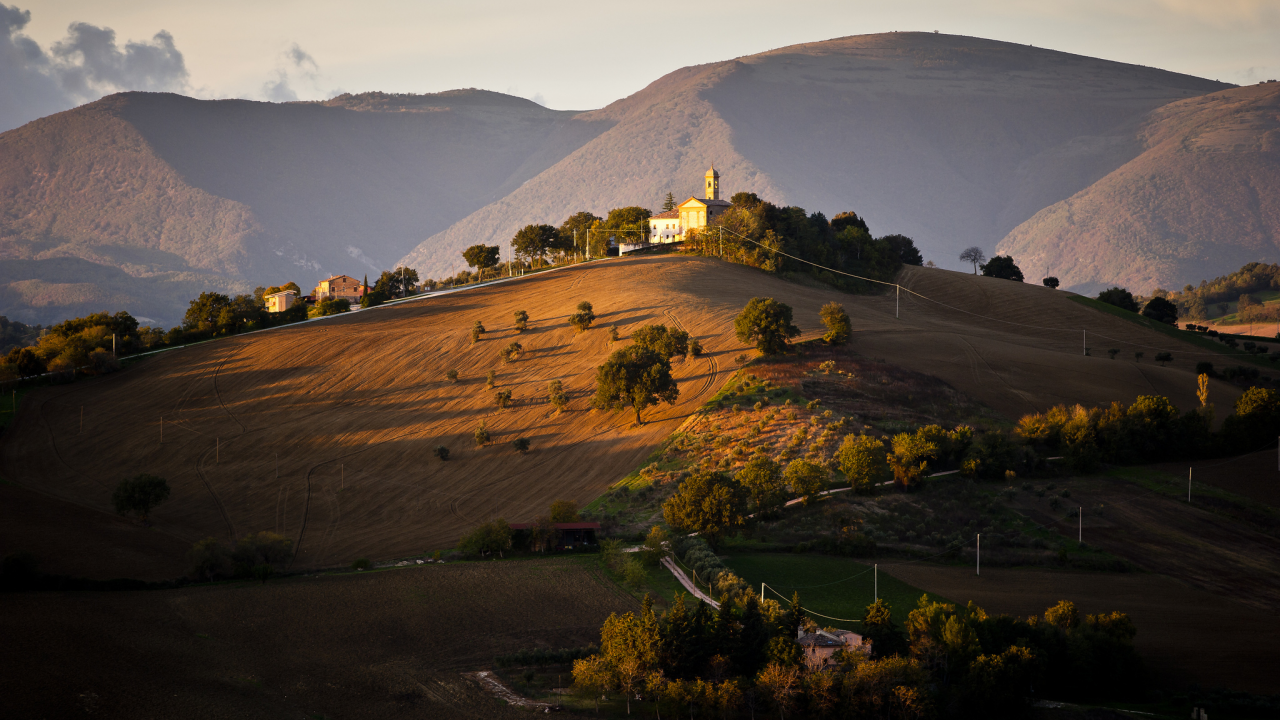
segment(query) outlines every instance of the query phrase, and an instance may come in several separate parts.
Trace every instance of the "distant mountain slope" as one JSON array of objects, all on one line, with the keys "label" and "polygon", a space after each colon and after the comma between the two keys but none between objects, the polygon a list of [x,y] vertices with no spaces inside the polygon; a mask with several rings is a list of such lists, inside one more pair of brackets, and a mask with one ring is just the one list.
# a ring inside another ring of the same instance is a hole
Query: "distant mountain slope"
[{"label": "distant mountain slope", "polygon": [[475,242],[505,243],[519,226],[531,222],[559,222],[571,213],[637,203],[656,208],[668,190],[682,197],[698,191],[707,165],[716,163],[726,195],[743,189],[814,211],[858,210],[878,233],[902,232],[914,237],[928,258],[952,266],[960,249],[975,243],[987,247],[1037,211],[1084,188],[1142,152],[1134,134],[1146,113],[1169,102],[1226,88],[1225,84],[1153,69],[978,38],[924,33],[889,33],[817,42],[671,73],[635,95],[583,117],[609,119],[611,128],[508,196],[425,241],[405,260],[430,275],[450,272],[461,264],[457,251]]},{"label": "distant mountain slope", "polygon": [[574,120],[576,113],[549,110],[524,99],[483,91],[455,91],[428,96],[348,95],[323,103],[274,104],[243,101],[201,101],[169,94],[125,93],[31,123],[0,137],[0,314],[25,321],[50,322],[84,312],[121,308],[171,324],[179,320],[186,300],[204,290],[240,291],[293,279],[306,286],[328,273],[378,273],[426,237],[504,195],[605,128],[606,123]]},{"label": "distant mountain slope", "polygon": [[1141,129],[1142,154],[1080,192],[1041,211],[1013,230],[1000,244],[999,249],[1013,255],[1029,278],[1054,273],[1065,285],[1088,293],[1115,283],[1146,293],[1160,286],[1170,289],[1232,272],[1247,262],[1280,260],[1280,82],[1231,89],[1167,105],[1153,112]]}]

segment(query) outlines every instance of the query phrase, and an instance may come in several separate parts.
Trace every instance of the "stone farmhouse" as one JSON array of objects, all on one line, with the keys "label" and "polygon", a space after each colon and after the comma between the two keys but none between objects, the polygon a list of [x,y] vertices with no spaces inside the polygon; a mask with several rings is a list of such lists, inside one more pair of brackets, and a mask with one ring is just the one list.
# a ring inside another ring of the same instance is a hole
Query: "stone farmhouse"
[{"label": "stone farmhouse", "polygon": [[870,655],[870,641],[859,634],[850,631],[837,629],[829,630],[821,630],[811,633],[801,629],[798,634],[796,642],[801,646],[806,666],[812,668],[820,668],[836,665],[834,656],[841,648],[853,652],[861,652]]},{"label": "stone farmhouse", "polygon": [[714,218],[720,215],[731,206],[730,202],[720,198],[719,174],[712,165],[704,177],[705,185],[705,198],[691,197],[678,205],[675,209],[655,215],[650,218],[650,242],[670,243],[684,241],[686,232],[691,229],[696,230],[708,226]]},{"label": "stone farmhouse", "polygon": [[314,293],[314,298],[317,303],[327,299],[346,299],[354,304],[358,304],[364,293],[362,281],[356,279],[346,275],[336,275],[321,281],[317,286]]}]

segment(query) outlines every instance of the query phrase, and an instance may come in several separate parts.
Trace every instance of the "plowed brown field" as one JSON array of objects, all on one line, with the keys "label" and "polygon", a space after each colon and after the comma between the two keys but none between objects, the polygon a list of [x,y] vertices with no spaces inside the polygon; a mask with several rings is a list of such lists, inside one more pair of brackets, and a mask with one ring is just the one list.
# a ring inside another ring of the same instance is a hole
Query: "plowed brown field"
[{"label": "plowed brown field", "polygon": [[[793,306],[805,338],[820,334],[818,308],[832,298],[843,303],[854,320],[856,346],[862,353],[934,375],[1010,417],[1060,402],[1101,403],[1159,392],[1185,408],[1195,403],[1192,367],[1205,351],[1071,302],[1065,292],[942,270],[907,268],[902,283],[959,311],[904,294],[898,320],[893,296],[854,296],[790,283],[754,270],[713,260],[670,255],[618,259],[161,353],[120,374],[29,394],[0,448],[0,471],[5,479],[93,510],[110,512],[110,493],[120,478],[144,471],[167,477],[173,497],[152,516],[157,531],[186,544],[209,535],[229,540],[258,530],[274,530],[294,538],[297,568],[349,563],[356,556],[385,557],[452,545],[466,529],[491,516],[526,522],[561,497],[585,503],[635,467],[727,380],[743,347],[733,336],[732,318],[752,296],[772,296]],[[606,328],[615,324],[622,336],[648,322],[681,326],[702,341],[706,355],[674,366],[680,389],[679,404],[648,410],[645,424],[635,427],[630,414],[589,410],[595,369],[611,351]],[[0,550],[30,549],[49,572],[65,571],[39,536],[0,529]],[[107,551],[90,544],[78,556],[75,573],[104,578],[124,574]],[[578,335],[565,322],[579,300],[593,302],[597,326]],[[133,576],[174,576],[185,570],[180,553],[157,558],[150,573],[130,567]],[[546,401],[546,385],[559,378],[573,398],[570,411],[556,415]],[[515,407],[498,411],[483,379],[490,368],[498,373],[498,388],[513,391]],[[1131,360],[1133,347],[1171,350],[1177,359],[1167,367]],[[513,339],[522,343],[527,354],[508,366],[497,352]],[[476,449],[471,433],[484,419],[495,444]],[[519,335],[511,329],[512,312],[527,310],[531,329]],[[1230,386],[1214,384],[1213,401],[1227,407],[1236,393]],[[518,435],[531,439],[534,450],[522,456],[509,447]],[[468,331],[476,319],[490,331],[472,346]],[[1100,347],[1125,347],[1128,360],[1108,360]],[[453,458],[443,463],[431,454],[437,444],[451,448]],[[1081,356],[1082,329],[1088,329],[1094,357]],[[451,367],[463,376],[456,385],[444,379]],[[1056,329],[1036,329],[979,316]]]}]

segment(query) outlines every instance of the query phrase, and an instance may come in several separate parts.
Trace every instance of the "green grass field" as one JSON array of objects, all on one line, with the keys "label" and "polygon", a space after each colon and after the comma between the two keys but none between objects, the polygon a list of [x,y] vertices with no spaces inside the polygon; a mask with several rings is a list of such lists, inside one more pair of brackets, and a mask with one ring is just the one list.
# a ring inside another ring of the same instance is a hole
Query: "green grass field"
[{"label": "green grass field", "polygon": [[[874,573],[871,565],[853,559],[813,554],[760,553],[731,554],[725,560],[725,564],[757,590],[762,581],[789,600],[794,592],[798,592],[803,606],[810,611],[842,620],[815,618],[818,622],[856,630],[858,625],[847,620],[860,620],[867,606],[874,601]],[[884,599],[892,606],[894,621],[902,623],[925,591],[893,578],[887,565],[878,572],[878,596]],[[766,590],[766,597],[778,600],[779,596]],[[931,598],[945,600],[935,595]]]},{"label": "green grass field", "polygon": [[[1178,329],[1170,325],[1158,322],[1098,300],[1081,296],[1073,296],[1069,298],[1080,304],[1148,328],[1204,349],[1223,355],[1228,358],[1263,368],[1274,367],[1263,358],[1227,346],[1208,336],[1193,332]],[[1100,348],[1094,348],[1097,355],[1106,352]],[[1249,339],[1242,336],[1236,336],[1242,339]],[[1264,340],[1268,338],[1257,338]]]}]

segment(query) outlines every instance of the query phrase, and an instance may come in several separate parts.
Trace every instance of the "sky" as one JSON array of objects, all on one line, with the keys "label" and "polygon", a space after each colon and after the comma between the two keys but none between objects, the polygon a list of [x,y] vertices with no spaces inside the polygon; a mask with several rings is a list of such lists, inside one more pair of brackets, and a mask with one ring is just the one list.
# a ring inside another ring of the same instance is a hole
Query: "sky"
[{"label": "sky", "polygon": [[380,91],[418,93],[473,87],[519,95],[556,109],[595,109],[628,95],[677,68],[753,54],[793,44],[875,32],[918,30],[984,37],[1159,68],[1242,85],[1280,76],[1280,0],[904,0],[892,3],[857,0],[739,0],[733,3],[650,1],[643,4],[573,0],[449,0],[368,0],[358,3],[329,0],[71,0],[0,2],[0,131],[120,90],[166,90],[203,98],[241,98],[276,101],[321,99],[345,92]]}]

